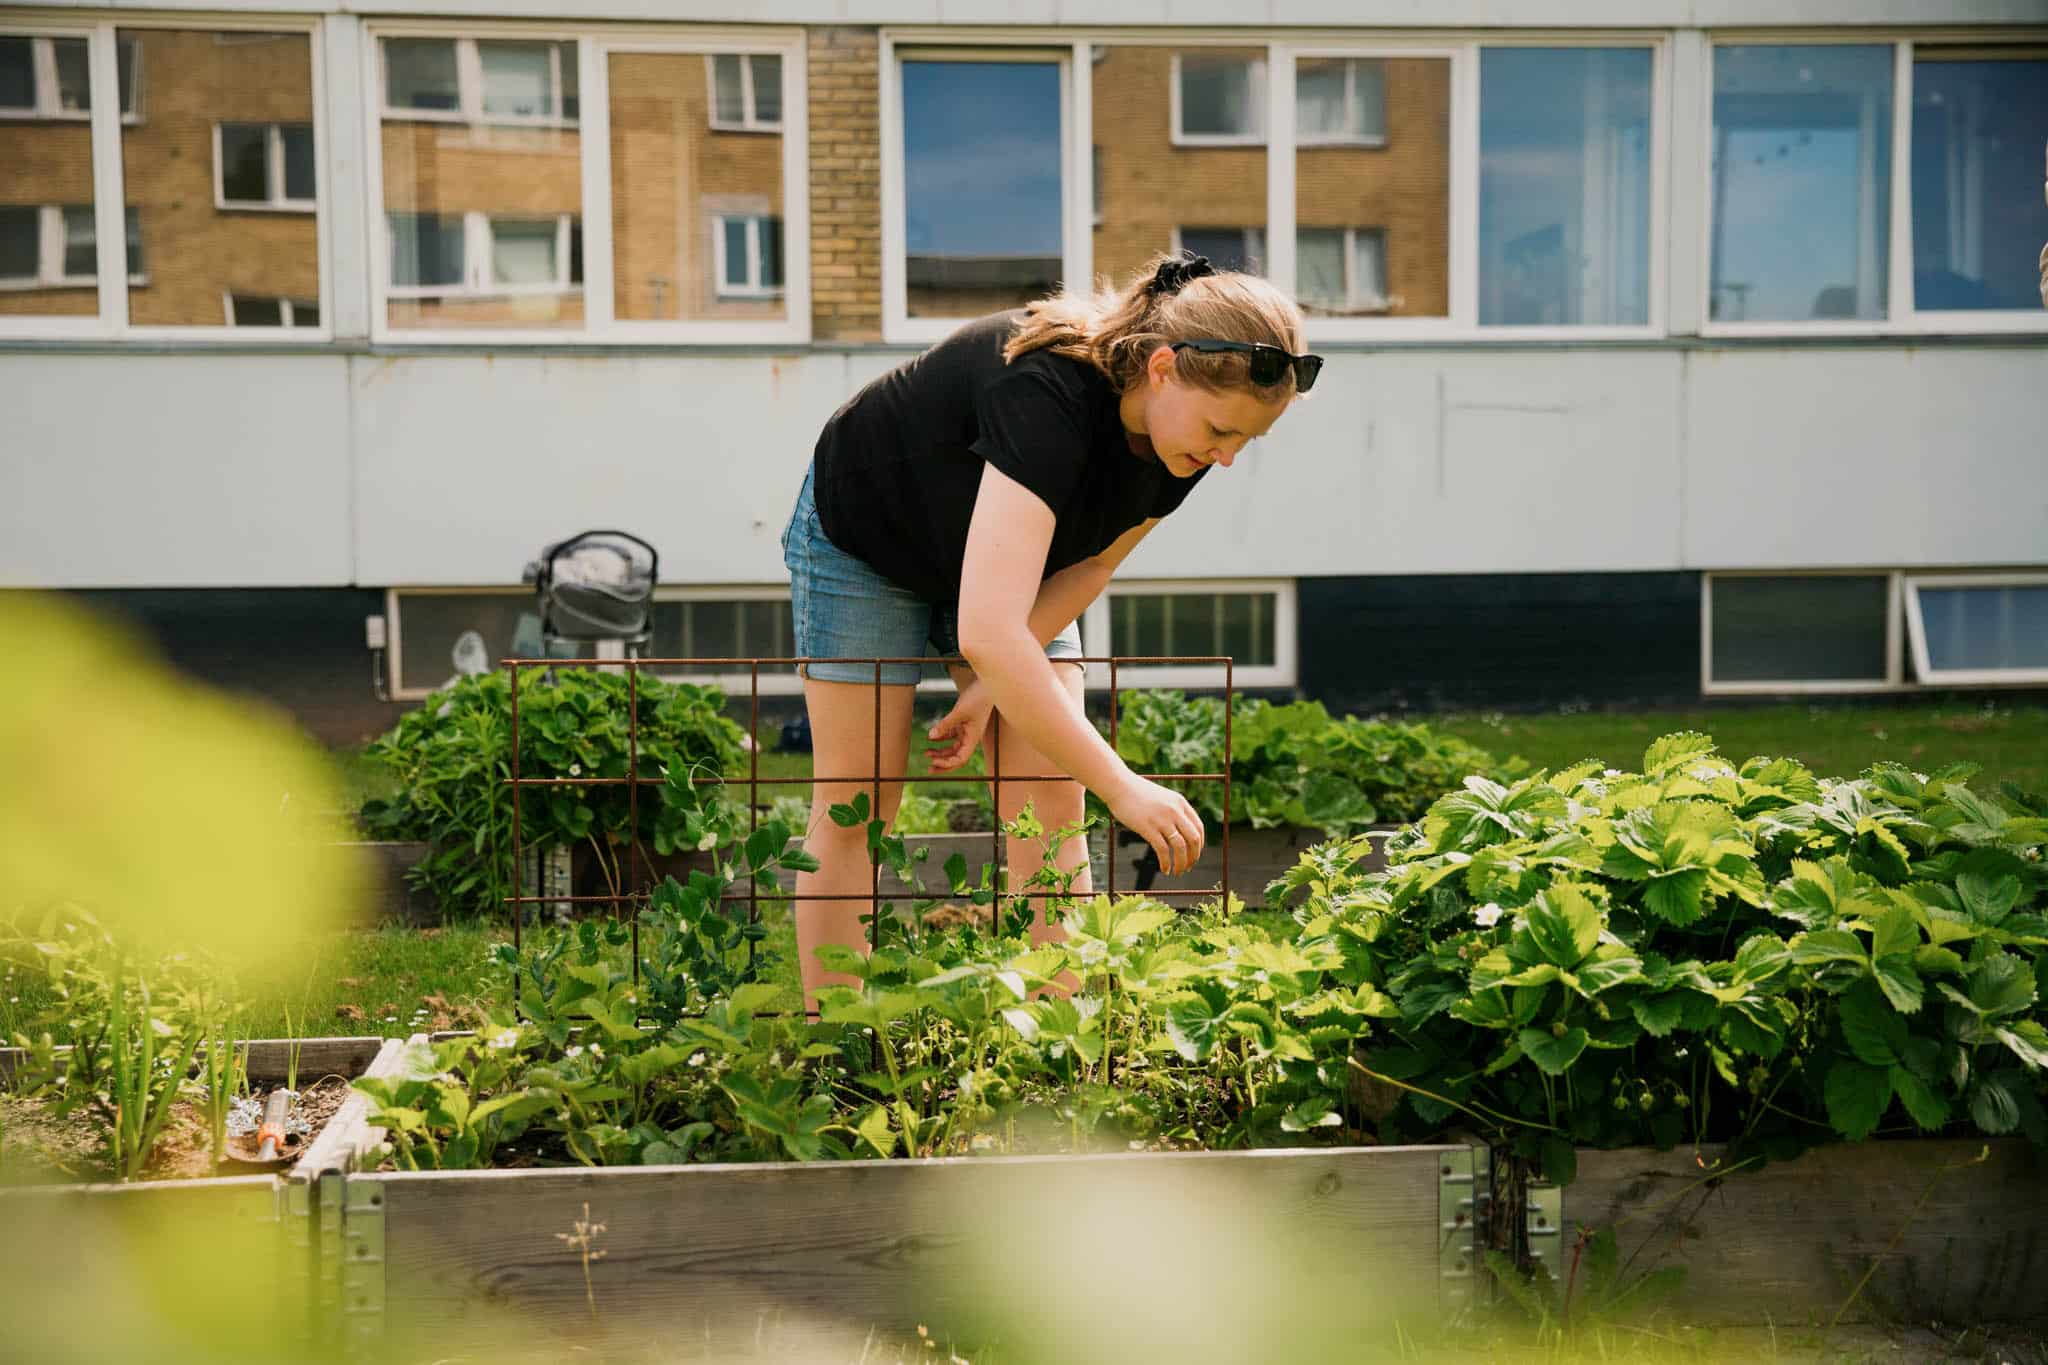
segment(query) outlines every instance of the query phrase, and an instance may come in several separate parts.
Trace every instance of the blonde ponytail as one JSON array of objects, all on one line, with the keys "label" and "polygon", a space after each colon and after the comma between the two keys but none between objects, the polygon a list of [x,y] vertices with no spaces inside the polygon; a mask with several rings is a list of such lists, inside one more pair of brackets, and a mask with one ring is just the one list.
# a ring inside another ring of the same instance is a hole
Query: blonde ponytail
[{"label": "blonde ponytail", "polygon": [[[1158,346],[1186,340],[1211,339],[1267,344],[1295,353],[1303,351],[1301,312],[1287,295],[1262,277],[1238,272],[1218,272],[1187,278],[1182,258],[1164,254],[1155,257],[1119,290],[1105,280],[1095,293],[1065,292],[1030,303],[1003,351],[1006,362],[1039,349],[1092,364],[1121,392],[1136,385],[1148,358]],[[1252,386],[1245,355],[1230,353],[1204,354],[1186,350],[1175,353],[1177,377],[1209,391],[1246,389],[1268,403],[1292,396],[1292,369],[1274,386]]]}]

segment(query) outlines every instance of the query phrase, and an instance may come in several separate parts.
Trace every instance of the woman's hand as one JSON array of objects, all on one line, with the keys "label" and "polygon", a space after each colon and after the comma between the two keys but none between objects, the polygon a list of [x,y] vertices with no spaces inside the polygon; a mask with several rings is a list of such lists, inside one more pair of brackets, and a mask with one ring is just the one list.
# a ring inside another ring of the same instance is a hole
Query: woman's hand
[{"label": "woman's hand", "polygon": [[961,690],[952,709],[929,729],[927,737],[934,741],[951,741],[926,752],[931,773],[945,773],[963,767],[973,756],[985,732],[994,707],[993,696],[977,678]]},{"label": "woman's hand", "polygon": [[1154,851],[1164,875],[1178,876],[1190,871],[1203,852],[1205,836],[1202,820],[1186,797],[1162,785],[1133,775],[1127,785],[1105,800],[1116,820],[1140,835]]}]

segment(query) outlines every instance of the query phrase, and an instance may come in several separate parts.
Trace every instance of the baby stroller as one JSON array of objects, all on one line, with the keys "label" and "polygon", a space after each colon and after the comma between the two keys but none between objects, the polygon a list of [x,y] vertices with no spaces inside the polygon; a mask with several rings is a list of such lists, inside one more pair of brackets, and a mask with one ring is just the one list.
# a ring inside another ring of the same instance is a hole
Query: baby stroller
[{"label": "baby stroller", "polygon": [[643,654],[652,638],[652,607],[658,575],[658,551],[647,541],[619,530],[590,530],[544,548],[539,559],[526,565],[522,581],[536,585],[541,657],[555,658],[578,652],[575,645],[621,641],[629,658]]}]

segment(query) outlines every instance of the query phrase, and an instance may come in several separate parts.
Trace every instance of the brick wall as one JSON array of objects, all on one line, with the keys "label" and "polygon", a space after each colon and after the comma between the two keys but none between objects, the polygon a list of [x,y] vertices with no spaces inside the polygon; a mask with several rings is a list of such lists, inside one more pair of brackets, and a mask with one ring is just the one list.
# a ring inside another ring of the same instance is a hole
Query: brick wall
[{"label": "brick wall", "polygon": [[880,241],[879,49],[877,29],[815,26],[808,33],[813,337],[819,340],[872,341],[881,336]]}]

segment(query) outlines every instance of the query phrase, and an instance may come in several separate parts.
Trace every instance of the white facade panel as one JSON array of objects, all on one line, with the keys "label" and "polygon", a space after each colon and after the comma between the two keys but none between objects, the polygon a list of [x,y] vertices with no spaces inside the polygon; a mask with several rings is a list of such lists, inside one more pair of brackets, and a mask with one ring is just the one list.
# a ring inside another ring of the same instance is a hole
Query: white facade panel
[{"label": "white facade panel", "polygon": [[1231,470],[1218,470],[1133,556],[1128,570],[1142,576],[1397,574],[1468,572],[1658,570],[1678,567],[1677,353],[1494,351],[1341,354],[1332,358],[1317,387]]},{"label": "white facade panel", "polygon": [[154,588],[347,585],[352,582],[350,416],[344,365],[334,357],[225,355],[90,356],[14,354],[0,364],[0,402],[10,416],[0,447],[0,585],[11,587]]},{"label": "white facade panel", "polygon": [[892,362],[890,356],[837,353],[696,357],[677,355],[546,356],[508,355],[358,357],[351,362],[362,507],[356,538],[364,584],[426,585],[509,583],[544,544],[585,529],[612,526],[645,536],[661,551],[664,583],[756,583],[784,579],[779,537],[820,426],[854,389]]},{"label": "white facade panel", "polygon": [[1701,350],[1688,355],[1684,548],[1689,568],[2032,565],[2048,562],[2048,350],[2023,347]]}]

